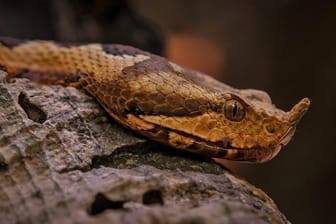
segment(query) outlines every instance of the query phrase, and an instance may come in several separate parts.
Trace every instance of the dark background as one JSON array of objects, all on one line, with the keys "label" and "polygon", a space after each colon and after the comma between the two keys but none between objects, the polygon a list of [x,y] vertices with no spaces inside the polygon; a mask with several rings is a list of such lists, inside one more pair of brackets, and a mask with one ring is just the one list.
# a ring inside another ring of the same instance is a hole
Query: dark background
[{"label": "dark background", "polygon": [[192,0],[179,1],[175,0],[166,1],[152,0],[117,1],[101,0],[56,0],[52,1],[38,0],[30,1],[8,0],[0,0],[0,36],[4,35],[22,38],[54,39],[62,41],[91,41],[129,44],[167,57],[174,61],[200,70],[238,88],[255,88],[267,91],[277,106],[287,110],[301,98],[308,97],[313,101],[311,108],[303,119],[291,143],[272,161],[264,164],[253,165],[227,164],[237,173],[262,189],[275,200],[281,211],[294,223],[335,223],[336,177],[336,135],[334,130],[336,125],[336,92],[336,2],[330,1],[294,0],[266,0],[240,1],[214,0],[210,1]]}]

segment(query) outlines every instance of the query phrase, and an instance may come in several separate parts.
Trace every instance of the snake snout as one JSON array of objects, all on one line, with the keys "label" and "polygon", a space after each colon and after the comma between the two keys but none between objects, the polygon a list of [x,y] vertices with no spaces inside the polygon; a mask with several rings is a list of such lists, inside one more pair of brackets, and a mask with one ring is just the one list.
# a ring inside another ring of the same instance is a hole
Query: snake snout
[{"label": "snake snout", "polygon": [[287,111],[288,117],[288,121],[292,124],[294,125],[298,123],[300,119],[301,119],[308,109],[310,105],[310,101],[308,98],[304,98],[295,105],[293,107],[288,113]]}]

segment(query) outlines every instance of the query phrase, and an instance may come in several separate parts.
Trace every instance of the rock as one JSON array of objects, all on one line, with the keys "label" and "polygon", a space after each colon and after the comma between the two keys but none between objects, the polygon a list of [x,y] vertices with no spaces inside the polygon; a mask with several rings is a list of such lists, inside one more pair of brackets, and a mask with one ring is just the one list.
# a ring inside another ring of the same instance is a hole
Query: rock
[{"label": "rock", "polygon": [[8,83],[5,78],[6,73],[0,70],[0,223],[161,223],[289,223],[285,217],[269,197],[259,189],[236,176],[222,166],[191,154],[175,150],[149,141],[122,127],[109,117],[93,98],[71,87],[53,86],[42,86],[25,79],[16,79]]}]

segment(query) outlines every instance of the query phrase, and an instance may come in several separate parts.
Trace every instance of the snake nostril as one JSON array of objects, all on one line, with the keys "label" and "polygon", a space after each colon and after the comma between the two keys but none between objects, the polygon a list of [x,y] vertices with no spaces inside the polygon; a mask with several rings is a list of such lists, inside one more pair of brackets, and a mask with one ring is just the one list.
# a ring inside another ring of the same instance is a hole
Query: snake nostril
[{"label": "snake nostril", "polygon": [[273,125],[271,124],[267,124],[269,125],[265,125],[267,126],[265,127],[268,132],[272,134],[275,132],[275,129]]},{"label": "snake nostril", "polygon": [[267,133],[272,134],[274,134],[276,132],[276,128],[274,124],[269,120],[266,120],[264,123],[264,127],[267,132]]}]

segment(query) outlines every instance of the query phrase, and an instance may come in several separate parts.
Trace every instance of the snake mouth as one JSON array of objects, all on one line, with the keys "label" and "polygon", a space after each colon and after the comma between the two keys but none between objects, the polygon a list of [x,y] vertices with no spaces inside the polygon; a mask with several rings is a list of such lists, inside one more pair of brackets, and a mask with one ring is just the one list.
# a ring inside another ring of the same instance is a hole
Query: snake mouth
[{"label": "snake mouth", "polygon": [[[273,158],[279,153],[283,146],[287,144],[292,136],[293,131],[289,131],[279,142],[279,143],[274,146],[266,148],[262,147],[246,148],[240,148],[232,146],[229,142],[210,142],[198,137],[185,133],[174,130],[170,130],[170,133],[175,133],[188,139],[192,139],[192,143],[188,145],[175,145],[175,147],[189,151],[194,153],[203,155],[207,157],[220,158],[239,162],[256,163],[261,163],[269,161]],[[165,140],[161,142],[166,143]]]},{"label": "snake mouth", "polygon": [[274,158],[281,150],[285,145],[287,145],[293,136],[295,132],[295,126],[291,126],[293,127],[290,127],[279,141],[279,143],[272,147],[268,148],[263,148],[241,149],[227,149],[227,152],[226,159],[242,161],[247,162],[256,162],[261,163],[266,162]]},{"label": "snake mouth", "polygon": [[237,161],[239,162],[250,163],[261,163],[266,162],[270,160],[276,156],[282,148],[282,145],[275,146],[277,147],[266,149],[261,148],[241,149],[224,149],[226,150],[226,154],[224,157],[220,157],[220,158]]},{"label": "snake mouth", "polygon": [[260,147],[248,148],[240,148],[234,147],[229,143],[223,144],[223,145],[216,143],[212,142],[208,142],[202,139],[197,139],[191,147],[190,151],[194,151],[196,150],[199,152],[204,151],[206,155],[211,155],[211,157],[219,158],[237,161],[241,162],[260,163],[266,162],[272,159],[280,152],[283,147],[289,143],[295,132],[295,126],[289,128],[277,144],[267,148]]},{"label": "snake mouth", "polygon": [[293,136],[295,132],[296,128],[296,126],[293,126],[289,128],[280,140],[279,142],[279,146],[280,145],[284,146],[287,145]]},{"label": "snake mouth", "polygon": [[285,145],[289,142],[293,135],[295,130],[295,126],[290,127],[280,139],[274,144],[269,147],[261,147],[257,146],[249,148],[239,148],[234,146],[228,141],[222,141],[212,142],[200,137],[178,130],[161,126],[156,124],[152,124],[156,126],[148,130],[142,132],[143,135],[153,138],[162,143],[179,149],[186,150],[193,153],[200,154],[206,157],[219,158],[243,162],[258,163],[266,162],[270,160],[277,155],[284,145]]},{"label": "snake mouth", "polygon": [[[229,143],[223,143],[219,144],[219,142],[209,142],[205,140],[200,138],[194,137],[193,143],[184,149],[195,153],[202,154],[208,157],[219,158],[236,161],[242,162],[259,163],[266,162],[270,160],[278,154],[281,149],[284,145],[284,143],[280,143],[275,146],[268,148],[259,147],[251,148],[240,148],[234,147]],[[182,135],[185,136],[187,135]]]}]

